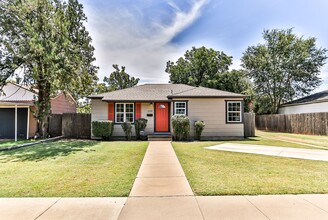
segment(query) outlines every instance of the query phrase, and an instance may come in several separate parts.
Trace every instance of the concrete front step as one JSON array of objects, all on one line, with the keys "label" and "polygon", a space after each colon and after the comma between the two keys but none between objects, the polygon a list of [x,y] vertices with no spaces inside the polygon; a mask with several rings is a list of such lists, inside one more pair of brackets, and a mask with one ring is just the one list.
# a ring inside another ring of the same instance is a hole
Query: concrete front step
[{"label": "concrete front step", "polygon": [[148,137],[148,141],[172,141],[172,137]]},{"label": "concrete front step", "polygon": [[168,133],[156,133],[154,134],[149,134],[148,137],[148,141],[172,141],[172,134]]}]

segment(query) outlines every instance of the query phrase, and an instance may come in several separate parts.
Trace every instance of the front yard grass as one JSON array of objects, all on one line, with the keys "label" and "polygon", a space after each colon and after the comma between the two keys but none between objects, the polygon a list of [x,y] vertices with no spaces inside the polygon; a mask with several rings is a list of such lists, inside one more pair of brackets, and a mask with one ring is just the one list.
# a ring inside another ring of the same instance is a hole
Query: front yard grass
[{"label": "front yard grass", "polygon": [[312,135],[294,134],[290,133],[270,132],[263,131],[257,130],[255,134],[263,138],[270,139],[280,140],[285,142],[286,143],[298,143],[299,146],[303,147],[307,147],[312,145],[315,146],[328,149],[328,136]]},{"label": "front yard grass", "polygon": [[140,166],[148,144],[147,142],[101,142],[89,141],[68,140],[50,143],[46,143],[20,149],[0,152],[0,197],[89,197],[128,196]]},{"label": "front yard grass", "polygon": [[[204,149],[204,147],[225,143],[228,142],[195,142],[189,143],[173,142],[173,146],[193,191],[197,195],[246,195],[269,194],[328,193],[328,162],[315,161],[275,157],[251,154],[237,153]],[[246,143],[253,144],[252,142],[261,143],[261,140],[247,140]],[[271,143],[272,145],[280,146],[282,145]]]},{"label": "front yard grass", "polygon": [[33,140],[19,140],[16,142],[13,140],[0,140],[0,148],[2,148],[14,146],[22,144],[29,143],[32,141],[35,141]]}]

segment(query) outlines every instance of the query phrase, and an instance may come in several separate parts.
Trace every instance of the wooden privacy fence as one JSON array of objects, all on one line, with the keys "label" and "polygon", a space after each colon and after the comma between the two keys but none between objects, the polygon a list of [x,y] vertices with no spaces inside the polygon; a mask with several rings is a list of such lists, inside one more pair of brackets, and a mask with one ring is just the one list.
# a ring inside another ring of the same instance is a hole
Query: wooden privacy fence
[{"label": "wooden privacy fence", "polygon": [[49,118],[48,131],[48,132],[51,137],[55,137],[63,135],[62,134],[62,114],[51,114]]},{"label": "wooden privacy fence", "polygon": [[244,113],[244,136],[247,137],[254,137],[255,135],[255,113]]},{"label": "wooden privacy fence", "polygon": [[64,137],[69,138],[90,139],[91,135],[91,114],[73,113],[65,113],[61,115],[54,115],[54,114],[50,116],[48,133],[53,137],[62,135]]},{"label": "wooden privacy fence", "polygon": [[328,135],[328,113],[306,113],[302,114],[288,114],[266,115],[260,115],[256,116],[256,128],[261,130],[290,133],[306,134],[317,135]]}]

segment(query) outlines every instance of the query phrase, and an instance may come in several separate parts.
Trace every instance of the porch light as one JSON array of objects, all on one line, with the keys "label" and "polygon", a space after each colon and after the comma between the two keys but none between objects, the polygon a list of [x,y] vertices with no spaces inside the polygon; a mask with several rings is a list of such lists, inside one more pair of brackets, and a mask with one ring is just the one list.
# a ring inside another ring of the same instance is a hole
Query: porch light
[{"label": "porch light", "polygon": [[162,104],[157,107],[160,109],[165,109],[166,108],[165,105]]}]

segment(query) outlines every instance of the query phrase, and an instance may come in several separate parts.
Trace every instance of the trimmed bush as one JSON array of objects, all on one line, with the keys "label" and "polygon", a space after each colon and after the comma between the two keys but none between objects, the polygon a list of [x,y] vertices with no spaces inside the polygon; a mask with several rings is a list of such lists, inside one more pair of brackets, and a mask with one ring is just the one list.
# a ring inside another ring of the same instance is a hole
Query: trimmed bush
[{"label": "trimmed bush", "polygon": [[131,123],[127,122],[125,122],[121,124],[123,130],[125,134],[128,141],[132,140],[131,139],[132,133],[132,127]]},{"label": "trimmed bush", "polygon": [[114,125],[113,121],[93,121],[92,124],[92,131],[94,136],[96,137],[100,137],[105,140],[108,140],[112,134],[114,126]]},{"label": "trimmed bush", "polygon": [[189,139],[190,127],[190,122],[188,117],[183,115],[174,115],[171,120],[172,120],[173,131],[175,140],[180,141],[188,140]]},{"label": "trimmed bush", "polygon": [[196,140],[200,140],[202,132],[205,126],[205,123],[202,121],[196,121],[194,125],[195,127],[195,131],[196,129],[195,134],[195,138]]},{"label": "trimmed bush", "polygon": [[138,118],[140,119],[135,120],[135,128],[136,136],[137,140],[141,139],[140,135],[140,131],[142,131],[146,128],[148,120],[143,118]]}]

